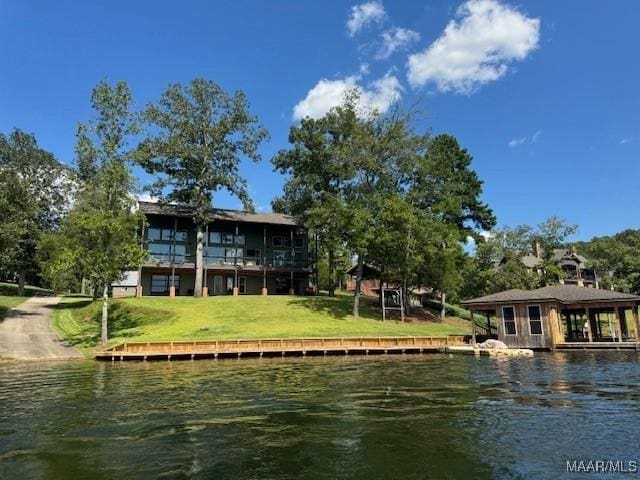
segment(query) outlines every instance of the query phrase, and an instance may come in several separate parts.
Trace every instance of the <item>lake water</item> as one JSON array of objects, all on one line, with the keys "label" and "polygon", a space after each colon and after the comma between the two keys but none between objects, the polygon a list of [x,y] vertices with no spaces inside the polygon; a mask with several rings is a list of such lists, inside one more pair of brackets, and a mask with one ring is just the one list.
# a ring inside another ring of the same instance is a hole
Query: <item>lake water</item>
[{"label": "lake water", "polygon": [[135,479],[139,478],[276,479],[321,478],[393,479],[458,478],[603,478],[596,474],[566,473],[566,460],[638,460],[640,456],[640,356],[634,352],[540,353],[533,358],[496,359],[438,355],[154,362],[101,363],[90,361],[47,363],[0,363],[0,479]]}]

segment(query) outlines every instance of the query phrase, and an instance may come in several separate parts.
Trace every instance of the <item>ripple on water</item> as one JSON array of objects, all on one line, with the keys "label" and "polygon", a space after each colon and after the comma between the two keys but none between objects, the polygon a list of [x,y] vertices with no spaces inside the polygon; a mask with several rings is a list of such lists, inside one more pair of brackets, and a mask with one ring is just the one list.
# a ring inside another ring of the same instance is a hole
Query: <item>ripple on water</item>
[{"label": "ripple on water", "polygon": [[591,354],[540,354],[531,359],[496,359],[440,355],[336,358],[272,359],[233,361],[95,363],[91,362],[15,363],[0,365],[0,478],[92,478],[119,476],[125,478],[285,478],[318,477],[355,478],[557,478],[562,475],[565,457],[633,458],[638,438],[635,427],[640,421],[640,374],[635,353]]}]

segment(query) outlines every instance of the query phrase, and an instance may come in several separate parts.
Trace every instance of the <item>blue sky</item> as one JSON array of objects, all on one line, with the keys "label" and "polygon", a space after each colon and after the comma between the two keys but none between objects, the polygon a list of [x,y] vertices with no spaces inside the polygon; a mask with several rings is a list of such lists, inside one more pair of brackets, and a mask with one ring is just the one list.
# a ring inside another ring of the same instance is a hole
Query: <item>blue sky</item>
[{"label": "blue sky", "polygon": [[[638,188],[640,141],[640,65],[638,59],[640,4],[634,0],[588,4],[577,0],[500,2],[496,0],[367,2],[321,1],[115,1],[105,2],[0,0],[0,132],[17,127],[35,133],[41,145],[66,163],[72,163],[75,125],[91,116],[88,99],[92,87],[101,79],[128,81],[139,108],[157,97],[168,84],[202,76],[215,81],[228,90],[245,90],[254,111],[271,132],[271,140],[262,146],[263,163],[242,165],[256,205],[264,210],[281,190],[283,178],[272,170],[269,160],[276,150],[287,146],[288,129],[298,115],[320,115],[349,86],[361,87],[366,104],[384,109],[397,102],[404,106],[417,105],[421,113],[416,128],[454,134],[475,158],[474,166],[486,183],[484,198],[494,209],[501,225],[535,224],[554,214],[580,225],[578,239],[639,227]],[[222,194],[216,198],[216,206],[235,208],[239,202]]]}]

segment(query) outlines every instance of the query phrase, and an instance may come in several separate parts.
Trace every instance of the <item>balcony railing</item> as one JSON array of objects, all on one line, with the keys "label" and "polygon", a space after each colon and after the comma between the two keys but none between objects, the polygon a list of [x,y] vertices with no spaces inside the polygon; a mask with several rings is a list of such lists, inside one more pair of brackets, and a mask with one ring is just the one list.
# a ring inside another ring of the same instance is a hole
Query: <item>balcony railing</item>
[{"label": "balcony railing", "polygon": [[[205,264],[209,267],[254,267],[281,268],[306,268],[310,265],[308,260],[277,257],[272,258],[258,257],[253,256],[249,257],[209,256],[204,257]],[[170,254],[150,254],[146,262],[147,264],[152,263],[172,263],[176,265],[191,264],[195,264],[195,256],[189,255],[178,255],[174,256]]]}]

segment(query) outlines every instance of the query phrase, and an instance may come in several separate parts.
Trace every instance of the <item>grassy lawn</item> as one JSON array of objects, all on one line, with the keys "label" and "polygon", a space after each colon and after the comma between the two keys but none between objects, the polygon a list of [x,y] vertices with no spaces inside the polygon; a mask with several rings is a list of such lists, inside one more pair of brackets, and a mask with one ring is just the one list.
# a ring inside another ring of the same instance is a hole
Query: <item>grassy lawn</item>
[{"label": "grassy lawn", "polygon": [[13,308],[27,300],[27,298],[41,292],[48,292],[45,290],[37,287],[25,286],[25,297],[17,296],[17,285],[9,283],[0,282],[0,318],[3,318],[6,313],[12,308]]},{"label": "grassy lawn", "polygon": [[[382,322],[371,300],[365,298],[360,319],[351,318],[352,298],[344,294],[333,298],[328,297],[252,296],[233,297],[229,296],[203,298],[181,297],[174,298],[160,297],[149,297],[112,300],[110,304],[110,345],[128,341],[282,338],[336,336],[393,336],[465,334],[469,333],[468,322],[452,320],[441,323],[425,321],[406,323],[390,320]],[[101,303],[80,297],[66,297],[55,309],[54,324],[59,333],[79,349],[88,352],[98,344]]]}]

